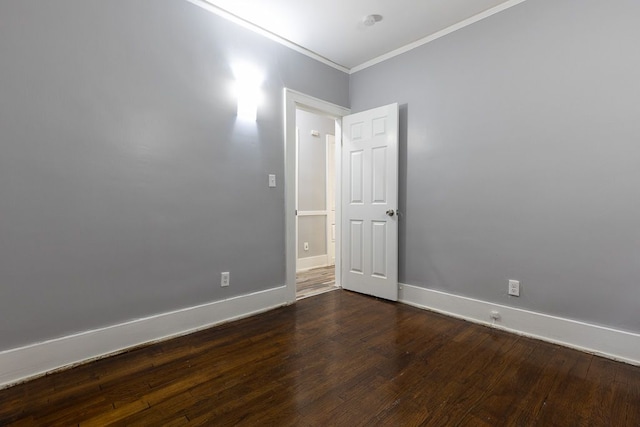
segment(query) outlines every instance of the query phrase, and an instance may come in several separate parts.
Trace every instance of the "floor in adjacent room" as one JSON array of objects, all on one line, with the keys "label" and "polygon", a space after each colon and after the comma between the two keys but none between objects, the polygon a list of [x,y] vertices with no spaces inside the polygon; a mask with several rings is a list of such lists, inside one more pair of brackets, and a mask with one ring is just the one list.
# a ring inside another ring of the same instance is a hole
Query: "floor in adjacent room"
[{"label": "floor in adjacent room", "polygon": [[300,299],[338,289],[335,283],[335,265],[321,267],[296,273],[296,295],[297,299]]},{"label": "floor in adjacent room", "polygon": [[348,426],[636,426],[640,426],[640,368],[408,306],[337,289],[265,313],[86,364],[0,391],[0,425],[52,426],[119,425],[158,426],[196,425]]}]

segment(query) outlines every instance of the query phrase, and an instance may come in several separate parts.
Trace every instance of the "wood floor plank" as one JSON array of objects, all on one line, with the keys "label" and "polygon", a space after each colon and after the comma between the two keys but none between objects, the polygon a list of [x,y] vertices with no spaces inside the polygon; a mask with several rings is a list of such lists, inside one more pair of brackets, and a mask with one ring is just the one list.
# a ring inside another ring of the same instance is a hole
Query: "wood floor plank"
[{"label": "wood floor plank", "polygon": [[196,425],[359,426],[381,425],[416,426],[491,426],[502,425],[545,426],[640,426],[640,368],[395,303],[340,290],[301,300],[294,305],[163,342],[147,346],[50,375],[0,391],[0,426],[141,425]]},{"label": "wood floor plank", "polygon": [[335,268],[334,264],[329,266],[316,268],[296,273],[296,298],[301,299],[317,295],[321,293],[338,289],[335,283]]},{"label": "wood floor plank", "polygon": [[540,411],[537,420],[537,424],[542,425],[558,426],[565,425],[588,425],[588,419],[582,414],[585,410],[585,390],[589,387],[586,378],[593,356],[586,354],[582,354],[575,361],[566,375],[560,376],[553,386],[549,393],[544,406]]},{"label": "wood floor plank", "polygon": [[[625,397],[617,402],[617,407],[625,407],[624,416],[624,421],[622,425],[631,425],[640,426],[640,370],[636,367],[621,364],[619,367],[621,374],[619,382],[626,385],[624,393],[620,393]],[[623,382],[622,377],[627,380]]]}]

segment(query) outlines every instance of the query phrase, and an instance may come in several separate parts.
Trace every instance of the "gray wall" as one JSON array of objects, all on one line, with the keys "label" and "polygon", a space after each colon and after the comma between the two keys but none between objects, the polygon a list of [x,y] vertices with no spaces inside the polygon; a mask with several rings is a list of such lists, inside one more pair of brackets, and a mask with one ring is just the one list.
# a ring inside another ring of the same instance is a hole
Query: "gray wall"
[{"label": "gray wall", "polygon": [[[52,2],[0,1],[0,350],[284,284],[283,86],[347,106],[348,76],[216,16],[184,0],[135,0],[126,2],[63,0]],[[244,59],[265,71],[265,101],[253,126],[236,123],[234,99],[230,92],[233,76],[230,65]],[[231,271],[231,287],[220,289],[219,272]],[[267,188],[267,173],[276,173],[279,185],[275,190]]]},{"label": "gray wall", "polygon": [[[326,216],[298,216],[298,242],[297,246],[298,250],[298,258],[305,258],[319,256],[327,254],[326,229]],[[305,252],[304,247],[305,242],[309,242],[309,250]]]},{"label": "gray wall", "polygon": [[[326,200],[326,181],[327,177],[326,150],[326,136],[335,134],[335,120],[302,110],[296,110],[296,125],[299,131],[298,154],[298,211],[321,211],[327,209]],[[322,255],[327,253],[326,230],[326,216],[315,216],[311,217],[298,217],[298,257],[302,258]],[[305,252],[303,246],[304,242],[309,242],[309,250]],[[319,131],[319,136],[311,136],[311,130]]]},{"label": "gray wall", "polygon": [[[393,102],[401,103],[401,153],[400,208],[403,213],[400,230],[400,280],[409,284],[632,331],[640,332],[640,119],[640,57],[638,53],[640,2],[629,0],[606,2],[595,0],[531,0],[412,51],[350,76],[351,105],[354,112]],[[507,295],[507,279],[522,280],[522,297],[514,298]]]}]

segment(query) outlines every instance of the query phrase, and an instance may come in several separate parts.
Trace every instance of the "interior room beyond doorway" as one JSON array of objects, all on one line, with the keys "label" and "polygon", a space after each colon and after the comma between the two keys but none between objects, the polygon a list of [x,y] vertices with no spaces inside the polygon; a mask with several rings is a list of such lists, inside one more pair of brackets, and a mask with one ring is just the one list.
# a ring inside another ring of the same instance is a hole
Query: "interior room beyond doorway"
[{"label": "interior room beyond doorway", "polygon": [[296,297],[301,298],[336,289],[335,280],[335,165],[335,120],[321,115],[297,109],[296,114],[297,176],[296,219],[297,250],[296,265]]}]

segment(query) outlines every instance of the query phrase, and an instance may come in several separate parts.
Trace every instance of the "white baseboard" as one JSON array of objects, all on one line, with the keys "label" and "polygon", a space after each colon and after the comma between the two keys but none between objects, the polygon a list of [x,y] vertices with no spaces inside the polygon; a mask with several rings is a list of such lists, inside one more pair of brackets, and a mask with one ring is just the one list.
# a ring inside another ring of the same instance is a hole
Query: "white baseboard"
[{"label": "white baseboard", "polygon": [[39,343],[0,352],[0,389],[60,369],[118,353],[130,348],[187,334],[219,324],[252,315],[285,305],[285,286],[262,291],[139,319],[107,327],[71,335]]},{"label": "white baseboard", "polygon": [[[410,285],[400,284],[399,301],[414,306],[422,308],[522,335],[546,341],[635,365],[640,365],[640,334],[633,333],[573,320],[501,305]],[[494,322],[490,317],[491,310],[499,311],[500,319]]]},{"label": "white baseboard", "polygon": [[330,265],[328,261],[328,257],[326,253],[322,255],[317,256],[302,258],[298,258],[297,261],[296,269],[298,272],[326,266]]}]

